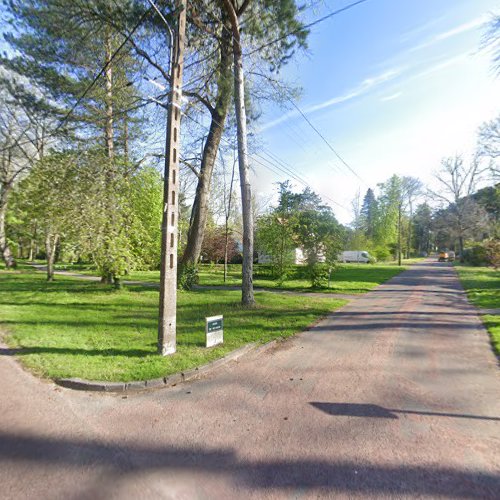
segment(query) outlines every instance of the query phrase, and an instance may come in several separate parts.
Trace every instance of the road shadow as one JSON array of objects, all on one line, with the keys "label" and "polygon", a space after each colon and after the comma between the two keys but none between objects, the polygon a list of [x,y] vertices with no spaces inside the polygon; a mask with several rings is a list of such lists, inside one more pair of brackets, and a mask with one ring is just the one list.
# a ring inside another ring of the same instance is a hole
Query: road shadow
[{"label": "road shadow", "polygon": [[469,419],[492,421],[500,421],[500,417],[455,413],[412,410],[388,408],[373,404],[359,403],[345,403],[323,402],[310,402],[309,404],[315,408],[329,415],[334,416],[364,417],[373,418],[380,418],[397,419],[399,414],[410,414],[426,416],[432,416]]},{"label": "road shadow", "polygon": [[269,493],[277,489],[320,489],[329,494],[362,494],[368,498],[372,495],[384,495],[395,497],[406,495],[451,498],[484,499],[495,499],[500,489],[500,476],[492,473],[432,465],[427,466],[399,465],[381,465],[330,459],[251,460],[242,458],[233,448],[210,449],[194,446],[187,448],[168,446],[121,445],[99,441],[55,438],[0,432],[0,464],[11,467],[16,463],[32,462],[34,470],[39,463],[81,469],[83,473],[91,463],[106,470],[101,485],[93,483],[90,488],[95,493],[127,474],[133,477],[137,472],[162,471],[168,475],[173,471],[192,474],[193,479],[199,473],[208,473],[213,476],[224,475],[223,479],[231,478],[235,488],[244,488]]}]

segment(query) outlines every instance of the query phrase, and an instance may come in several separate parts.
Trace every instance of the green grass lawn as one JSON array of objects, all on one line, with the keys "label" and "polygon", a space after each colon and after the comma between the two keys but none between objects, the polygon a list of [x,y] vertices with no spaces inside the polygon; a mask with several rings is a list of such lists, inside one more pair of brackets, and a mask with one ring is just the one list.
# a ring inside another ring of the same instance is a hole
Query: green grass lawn
[{"label": "green grass lawn", "polygon": [[[268,266],[256,265],[254,269],[254,286],[266,288],[305,292],[314,291],[337,293],[357,294],[364,293],[400,273],[405,268],[394,265],[340,264],[332,273],[330,287],[313,289],[310,282],[306,276],[306,268],[302,266],[293,266],[289,278],[280,287],[273,278]],[[223,266],[201,266],[199,271],[200,285],[210,285],[214,286],[223,285]],[[226,285],[241,285],[241,266],[230,266]]]},{"label": "green grass lawn", "polygon": [[[289,291],[306,292],[317,291],[331,293],[360,294],[368,291],[398,274],[406,268],[392,263],[382,263],[378,264],[339,264],[332,273],[330,287],[325,287],[313,289],[310,282],[307,278],[305,266],[292,266],[289,278],[280,287],[275,281],[268,265],[254,264],[254,287],[261,288],[280,289]],[[199,285],[204,286],[241,286],[241,265],[236,264],[228,266],[228,272],[225,283],[223,279],[223,265],[201,264],[199,268]],[[159,283],[159,271],[134,271],[123,277],[123,281],[135,281],[149,283]],[[97,271],[88,265],[60,264],[56,268],[88,275],[95,275]]]},{"label": "green grass lawn", "polygon": [[[455,268],[459,275],[463,286],[467,293],[469,300],[479,308],[496,309],[500,309],[500,271],[491,268],[479,267],[473,267],[461,265],[456,265]],[[485,325],[491,335],[493,346],[498,356],[500,354],[500,315],[484,315],[482,318]]]},{"label": "green grass lawn", "polygon": [[[139,286],[131,286],[119,291],[101,284],[58,276],[53,283],[46,283],[44,274],[28,270],[11,272],[0,271],[0,327],[4,333],[4,340],[14,351],[23,364],[39,375],[52,378],[67,377],[79,377],[94,380],[123,381],[151,379],[189,369],[221,357],[229,352],[250,342],[265,342],[276,338],[292,336],[329,312],[343,305],[345,301],[328,298],[294,296],[256,292],[257,305],[256,309],[245,309],[240,306],[241,293],[237,291],[206,291],[180,292],[178,296],[178,351],[174,356],[162,357],[156,354],[158,299],[158,290]],[[204,317],[223,313],[225,341],[224,345],[208,349],[204,348]]]}]

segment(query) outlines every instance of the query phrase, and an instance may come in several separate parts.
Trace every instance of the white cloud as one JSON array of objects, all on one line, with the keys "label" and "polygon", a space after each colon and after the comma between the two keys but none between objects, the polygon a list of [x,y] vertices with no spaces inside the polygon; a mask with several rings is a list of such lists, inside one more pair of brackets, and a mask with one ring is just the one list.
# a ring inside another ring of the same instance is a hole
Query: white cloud
[{"label": "white cloud", "polygon": [[395,93],[381,98],[380,101],[385,102],[391,101],[399,98],[402,94],[402,92],[397,92]]},{"label": "white cloud", "polygon": [[474,55],[474,52],[468,51],[467,52],[451,57],[443,59],[438,63],[428,67],[422,71],[416,73],[409,77],[408,80],[409,81],[428,76],[432,74],[449,68],[458,64],[462,63]]},{"label": "white cloud", "polygon": [[[403,73],[406,68],[405,67],[401,67],[388,70],[378,75],[367,78],[347,92],[339,96],[334,97],[323,102],[308,107],[304,109],[304,113],[311,113],[325,109],[350,100],[360,96],[366,94],[374,88],[383,84],[397,77]],[[299,115],[299,111],[293,111],[288,113],[287,113],[276,119],[263,125],[260,129],[260,133]]]},{"label": "white cloud", "polygon": [[488,17],[483,15],[470,21],[457,26],[451,29],[437,34],[432,36],[426,41],[411,48],[409,52],[414,52],[431,46],[442,41],[450,38],[467,32],[475,29],[483,25],[488,21]]}]

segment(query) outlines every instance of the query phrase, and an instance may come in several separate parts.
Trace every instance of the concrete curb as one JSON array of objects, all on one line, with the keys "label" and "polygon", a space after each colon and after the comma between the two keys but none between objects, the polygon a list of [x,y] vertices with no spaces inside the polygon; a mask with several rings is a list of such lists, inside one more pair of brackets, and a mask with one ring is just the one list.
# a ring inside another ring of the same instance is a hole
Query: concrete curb
[{"label": "concrete curb", "polygon": [[175,386],[180,383],[195,380],[199,378],[203,375],[240,358],[249,353],[260,354],[278,345],[297,337],[301,333],[314,329],[319,323],[347,306],[348,302],[345,305],[318,319],[296,334],[285,338],[278,338],[263,344],[256,342],[248,344],[231,352],[225,356],[214,361],[187,371],[178,373],[165,377],[141,381],[118,382],[96,381],[74,378],[67,378],[53,379],[56,384],[69,389],[86,391],[115,393],[136,392]]},{"label": "concrete curb", "polygon": [[279,343],[276,339],[265,344],[252,343],[246,345],[231,352],[225,356],[210,363],[182,372],[159,378],[141,381],[118,382],[96,381],[74,378],[65,378],[55,379],[54,382],[63,387],[75,390],[119,393],[123,392],[142,391],[175,386],[180,383],[198,379],[203,375],[232,361],[236,361],[242,356],[252,351],[259,353]]}]

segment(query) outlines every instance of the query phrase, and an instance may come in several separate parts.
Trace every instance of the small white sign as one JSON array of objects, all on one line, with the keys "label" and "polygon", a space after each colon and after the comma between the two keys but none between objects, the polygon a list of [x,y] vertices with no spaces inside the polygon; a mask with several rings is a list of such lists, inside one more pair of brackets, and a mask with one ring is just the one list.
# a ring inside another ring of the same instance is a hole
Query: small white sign
[{"label": "small white sign", "polygon": [[206,317],[206,347],[210,347],[219,344],[223,344],[223,315],[218,316]]}]

